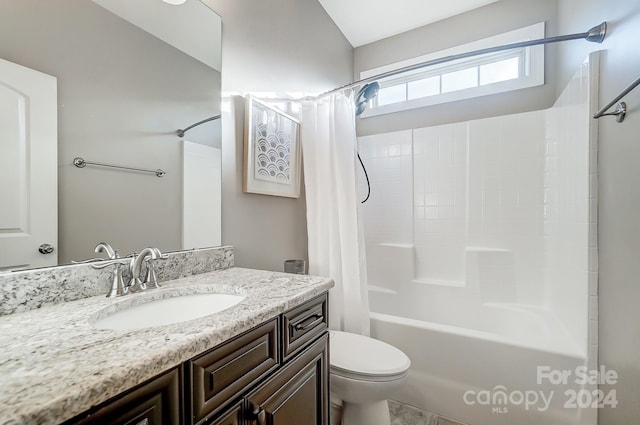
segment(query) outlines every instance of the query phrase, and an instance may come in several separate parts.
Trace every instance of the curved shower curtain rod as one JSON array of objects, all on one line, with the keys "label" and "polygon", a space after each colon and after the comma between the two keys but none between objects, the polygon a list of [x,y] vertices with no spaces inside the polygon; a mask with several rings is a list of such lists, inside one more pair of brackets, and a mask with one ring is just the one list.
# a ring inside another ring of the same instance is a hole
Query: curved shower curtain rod
[{"label": "curved shower curtain rod", "polygon": [[180,129],[176,130],[176,134],[180,137],[184,137],[184,134],[189,130],[200,125],[210,121],[216,120],[221,118],[221,115],[217,115],[205,119],[189,126],[184,129]]},{"label": "curved shower curtain rod", "polygon": [[[434,65],[485,54],[503,51],[512,49],[572,40],[581,39],[591,42],[602,43],[606,35],[607,27],[606,21],[601,24],[593,27],[586,32],[527,41],[492,47],[443,57],[400,68],[395,70],[389,71],[363,79],[341,86],[308,100],[316,100],[331,94],[353,88],[361,87],[355,99],[356,105],[356,118],[363,113],[369,100],[375,97],[378,93],[380,86],[377,80]],[[367,197],[360,203],[365,203],[369,198],[371,194],[371,187],[367,171],[358,152],[357,157],[363,169],[366,178],[367,186]]]},{"label": "curved shower curtain rod", "polygon": [[310,99],[318,99],[330,94],[353,88],[385,78],[430,66],[475,56],[518,48],[580,39],[584,39],[589,42],[602,43],[606,35],[607,27],[606,21],[593,27],[586,32],[519,42],[505,45],[492,47],[443,57],[396,69],[369,77],[344,85],[323,93]]}]

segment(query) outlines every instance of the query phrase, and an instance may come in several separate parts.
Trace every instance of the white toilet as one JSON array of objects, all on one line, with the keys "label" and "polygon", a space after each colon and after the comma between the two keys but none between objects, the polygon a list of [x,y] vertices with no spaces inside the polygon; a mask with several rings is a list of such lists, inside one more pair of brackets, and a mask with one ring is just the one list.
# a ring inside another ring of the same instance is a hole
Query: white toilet
[{"label": "white toilet", "polygon": [[338,331],[330,330],[330,384],[332,396],[342,400],[342,425],[390,425],[390,420],[387,400],[405,382],[411,360],[400,350],[384,342],[360,335]]}]

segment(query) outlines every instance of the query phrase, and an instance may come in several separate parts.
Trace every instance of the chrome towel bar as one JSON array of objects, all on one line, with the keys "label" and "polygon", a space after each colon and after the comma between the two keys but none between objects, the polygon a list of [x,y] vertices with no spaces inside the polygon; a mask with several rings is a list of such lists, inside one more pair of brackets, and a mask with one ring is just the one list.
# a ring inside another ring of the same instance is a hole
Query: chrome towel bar
[{"label": "chrome towel bar", "polygon": [[75,157],[72,164],[79,168],[83,168],[87,165],[93,165],[98,166],[115,168],[136,171],[149,173],[153,173],[158,177],[162,177],[166,175],[165,171],[161,169],[151,170],[122,166],[103,163],[97,162],[87,161],[80,157]]}]

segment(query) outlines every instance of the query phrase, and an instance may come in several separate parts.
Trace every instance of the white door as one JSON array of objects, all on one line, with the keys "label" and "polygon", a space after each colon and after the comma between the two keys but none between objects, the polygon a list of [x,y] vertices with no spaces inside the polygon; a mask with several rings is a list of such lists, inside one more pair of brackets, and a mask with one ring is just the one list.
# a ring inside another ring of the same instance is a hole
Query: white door
[{"label": "white door", "polygon": [[[57,265],[57,82],[55,77],[0,59],[0,271],[6,270]],[[53,247],[53,253],[40,253],[48,251],[47,246]]]}]

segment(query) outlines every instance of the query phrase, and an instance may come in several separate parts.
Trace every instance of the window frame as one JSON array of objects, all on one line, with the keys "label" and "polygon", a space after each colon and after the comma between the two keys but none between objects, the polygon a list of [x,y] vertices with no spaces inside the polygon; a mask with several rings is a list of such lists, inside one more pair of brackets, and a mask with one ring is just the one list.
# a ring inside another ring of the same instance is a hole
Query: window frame
[{"label": "window frame", "polygon": [[[405,101],[379,105],[376,97],[361,117],[370,117],[456,101],[543,85],[544,81],[544,45],[527,47],[492,53],[445,63],[407,72],[378,80],[382,88],[405,84]],[[501,45],[542,38],[545,36],[545,23],[541,22],[536,24],[460,46],[378,68],[361,72],[361,78],[368,78],[374,75],[431,60],[460,53]],[[519,78],[480,85],[480,66],[501,61],[515,57],[519,58]],[[477,86],[442,93],[442,75],[448,73],[473,67],[477,68]],[[409,99],[409,83],[440,75],[440,94],[431,95],[424,97]]]}]

